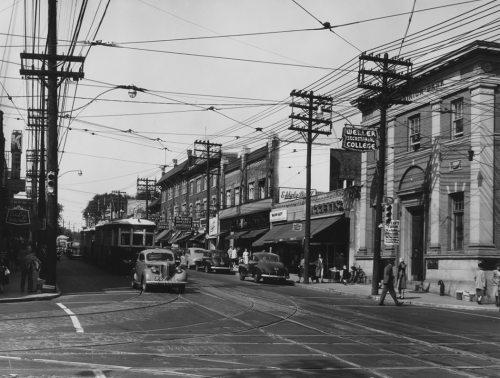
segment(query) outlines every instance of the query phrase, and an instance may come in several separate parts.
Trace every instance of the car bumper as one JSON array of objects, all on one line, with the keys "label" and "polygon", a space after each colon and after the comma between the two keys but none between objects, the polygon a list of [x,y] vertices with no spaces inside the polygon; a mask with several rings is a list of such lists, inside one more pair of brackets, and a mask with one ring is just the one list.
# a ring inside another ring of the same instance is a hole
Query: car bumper
[{"label": "car bumper", "polygon": [[230,270],[230,267],[216,267],[212,266],[211,269],[216,270]]},{"label": "car bumper", "polygon": [[145,282],[149,285],[166,286],[172,286],[183,285],[187,284],[187,281],[179,281],[174,279],[168,280],[164,280],[163,278],[159,277],[155,277],[155,280],[148,280]]},{"label": "car bumper", "polygon": [[268,278],[278,280],[288,279],[290,277],[288,276],[283,276],[267,274],[262,274],[261,277],[266,278]]}]

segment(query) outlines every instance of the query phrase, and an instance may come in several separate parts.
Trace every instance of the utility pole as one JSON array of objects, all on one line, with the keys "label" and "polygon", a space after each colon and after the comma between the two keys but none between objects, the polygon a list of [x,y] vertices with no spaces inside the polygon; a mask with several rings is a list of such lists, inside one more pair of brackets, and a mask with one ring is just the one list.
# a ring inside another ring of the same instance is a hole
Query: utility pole
[{"label": "utility pole", "polygon": [[[207,199],[206,208],[206,215],[205,236],[206,234],[205,243],[205,248],[208,249],[209,220],[210,218],[210,178],[211,176],[210,171],[211,167],[210,160],[216,161],[217,166],[220,166],[221,149],[222,145],[216,143],[212,143],[208,140],[204,141],[200,140],[195,140],[195,151],[200,152],[205,155],[206,161],[206,192]],[[202,149],[196,149],[196,145],[202,146]]]},{"label": "utility pole", "polygon": [[121,219],[121,197],[119,196],[127,194],[123,191],[112,191],[112,194],[116,194],[118,197],[118,214],[119,214],[118,218]]},{"label": "utility pole", "polygon": [[[371,91],[368,96],[362,96],[357,99],[358,107],[362,109],[378,107],[380,110],[379,139],[380,138],[378,162],[377,163],[377,188],[376,211],[374,227],[373,270],[372,273],[372,295],[378,295],[378,291],[380,279],[379,271],[381,259],[382,229],[382,204],[384,201],[384,195],[386,155],[386,124],[387,110],[391,105],[398,104],[409,104],[410,101],[398,99],[402,97],[402,90],[406,89],[404,84],[409,83],[412,77],[411,71],[412,63],[408,60],[397,58],[389,59],[388,54],[374,56],[363,53],[359,58],[360,63],[358,79],[358,87]],[[374,62],[382,70],[373,70],[365,69],[365,62]],[[406,73],[397,73],[396,70],[400,70],[401,66],[406,68]],[[365,75],[371,76],[370,81],[366,81]],[[397,82],[399,86],[394,86]],[[376,95],[371,95],[374,91]]]},{"label": "utility pole", "polygon": [[[332,108],[332,97],[314,95],[313,91],[307,92],[293,90],[290,95],[292,99],[291,107],[301,109],[299,115],[293,114],[288,117],[292,119],[292,124],[289,130],[298,131],[307,143],[306,181],[306,201],[305,208],[306,212],[304,240],[303,246],[304,248],[304,283],[309,284],[309,261],[310,239],[311,183],[311,149],[313,141],[320,135],[330,135],[332,124],[331,118]],[[293,121],[298,120],[302,122],[305,126],[294,126]],[[324,113],[330,113],[326,118],[322,117]],[[296,97],[304,102],[295,102]],[[330,128],[328,131],[321,128],[326,126]]]},{"label": "utility pole", "polygon": [[[55,182],[54,191],[47,198],[47,220],[46,231],[47,252],[46,256],[47,270],[47,284],[56,286],[56,243],[58,219],[57,185],[58,165],[58,88],[61,83],[68,79],[78,80],[84,78],[83,69],[84,57],[77,57],[69,55],[57,55],[57,0],[48,0],[48,21],[47,54],[31,53],[24,52],[20,54],[21,60],[20,74],[26,79],[39,78],[47,90],[47,166],[49,171],[55,172]],[[61,61],[68,63],[82,63],[78,72],[70,72],[69,69],[58,71],[58,66]],[[34,61],[47,62],[48,69],[43,62],[42,67],[35,67]]]},{"label": "utility pole", "polygon": [[149,211],[148,207],[149,193],[151,187],[153,187],[153,190],[155,193],[156,189],[156,179],[141,178],[137,178],[137,193],[144,192],[146,193],[146,219],[149,219]]},{"label": "utility pole", "polygon": [[0,111],[0,237],[5,239],[5,203],[6,189],[2,186],[5,173],[4,166],[5,168],[5,140],[3,128],[3,111]]}]

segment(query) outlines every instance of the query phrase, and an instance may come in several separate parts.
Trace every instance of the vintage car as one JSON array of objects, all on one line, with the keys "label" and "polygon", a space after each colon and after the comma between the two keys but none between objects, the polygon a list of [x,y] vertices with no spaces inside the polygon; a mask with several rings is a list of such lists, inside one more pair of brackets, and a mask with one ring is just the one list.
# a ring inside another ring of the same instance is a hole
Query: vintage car
[{"label": "vintage car", "polygon": [[76,258],[83,258],[83,256],[82,252],[80,248],[80,243],[78,242],[69,242],[66,248],[66,255],[69,259]]},{"label": "vintage car", "polygon": [[170,249],[175,253],[175,261],[177,267],[180,264],[181,260],[182,253],[187,251],[187,249],[185,248],[180,248],[177,247],[173,248],[167,248]]},{"label": "vintage car", "polygon": [[135,266],[132,270],[130,275],[131,285],[133,289],[140,287],[144,293],[154,287],[176,288],[180,294],[184,293],[187,282],[187,273],[185,267],[181,266],[176,266],[175,261],[175,254],[172,250],[156,248],[144,250],[139,253]]},{"label": "vintage car", "polygon": [[203,253],[202,260],[196,261],[196,270],[203,270],[207,273],[212,271],[219,272],[219,271],[230,272],[230,261],[226,252],[221,250],[205,250]]},{"label": "vintage car", "polygon": [[197,269],[196,266],[196,262],[198,261],[202,261],[203,255],[203,253],[207,251],[207,250],[200,248],[194,247],[190,247],[192,248],[187,248],[186,254],[188,270],[192,268]]},{"label": "vintage car", "polygon": [[264,280],[269,280],[278,281],[283,284],[289,277],[288,271],[284,265],[280,260],[279,256],[275,254],[267,252],[257,252],[252,255],[248,264],[239,264],[239,274],[240,280],[244,280],[247,277],[252,277],[255,282],[259,282],[261,278]]}]

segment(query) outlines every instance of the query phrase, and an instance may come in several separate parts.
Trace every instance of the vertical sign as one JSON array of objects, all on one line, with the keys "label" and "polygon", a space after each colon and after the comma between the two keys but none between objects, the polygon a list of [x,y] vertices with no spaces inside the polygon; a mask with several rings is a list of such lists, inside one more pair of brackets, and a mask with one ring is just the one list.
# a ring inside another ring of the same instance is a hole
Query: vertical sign
[{"label": "vertical sign", "polygon": [[13,130],[11,136],[11,150],[12,160],[11,175],[11,179],[19,179],[20,177],[21,164],[22,142],[22,130]]},{"label": "vertical sign", "polygon": [[400,221],[398,220],[391,220],[389,224],[385,225],[384,240],[384,244],[387,245],[399,245],[400,241]]}]

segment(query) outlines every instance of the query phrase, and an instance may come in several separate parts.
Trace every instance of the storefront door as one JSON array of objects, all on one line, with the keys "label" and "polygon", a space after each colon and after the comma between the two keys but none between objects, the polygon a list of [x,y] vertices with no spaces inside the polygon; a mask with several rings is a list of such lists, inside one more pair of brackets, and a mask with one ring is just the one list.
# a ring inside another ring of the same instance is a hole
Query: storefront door
[{"label": "storefront door", "polygon": [[418,207],[410,209],[411,221],[411,275],[413,280],[423,280],[423,266],[424,262],[423,258],[424,224],[424,212],[423,207]]}]

